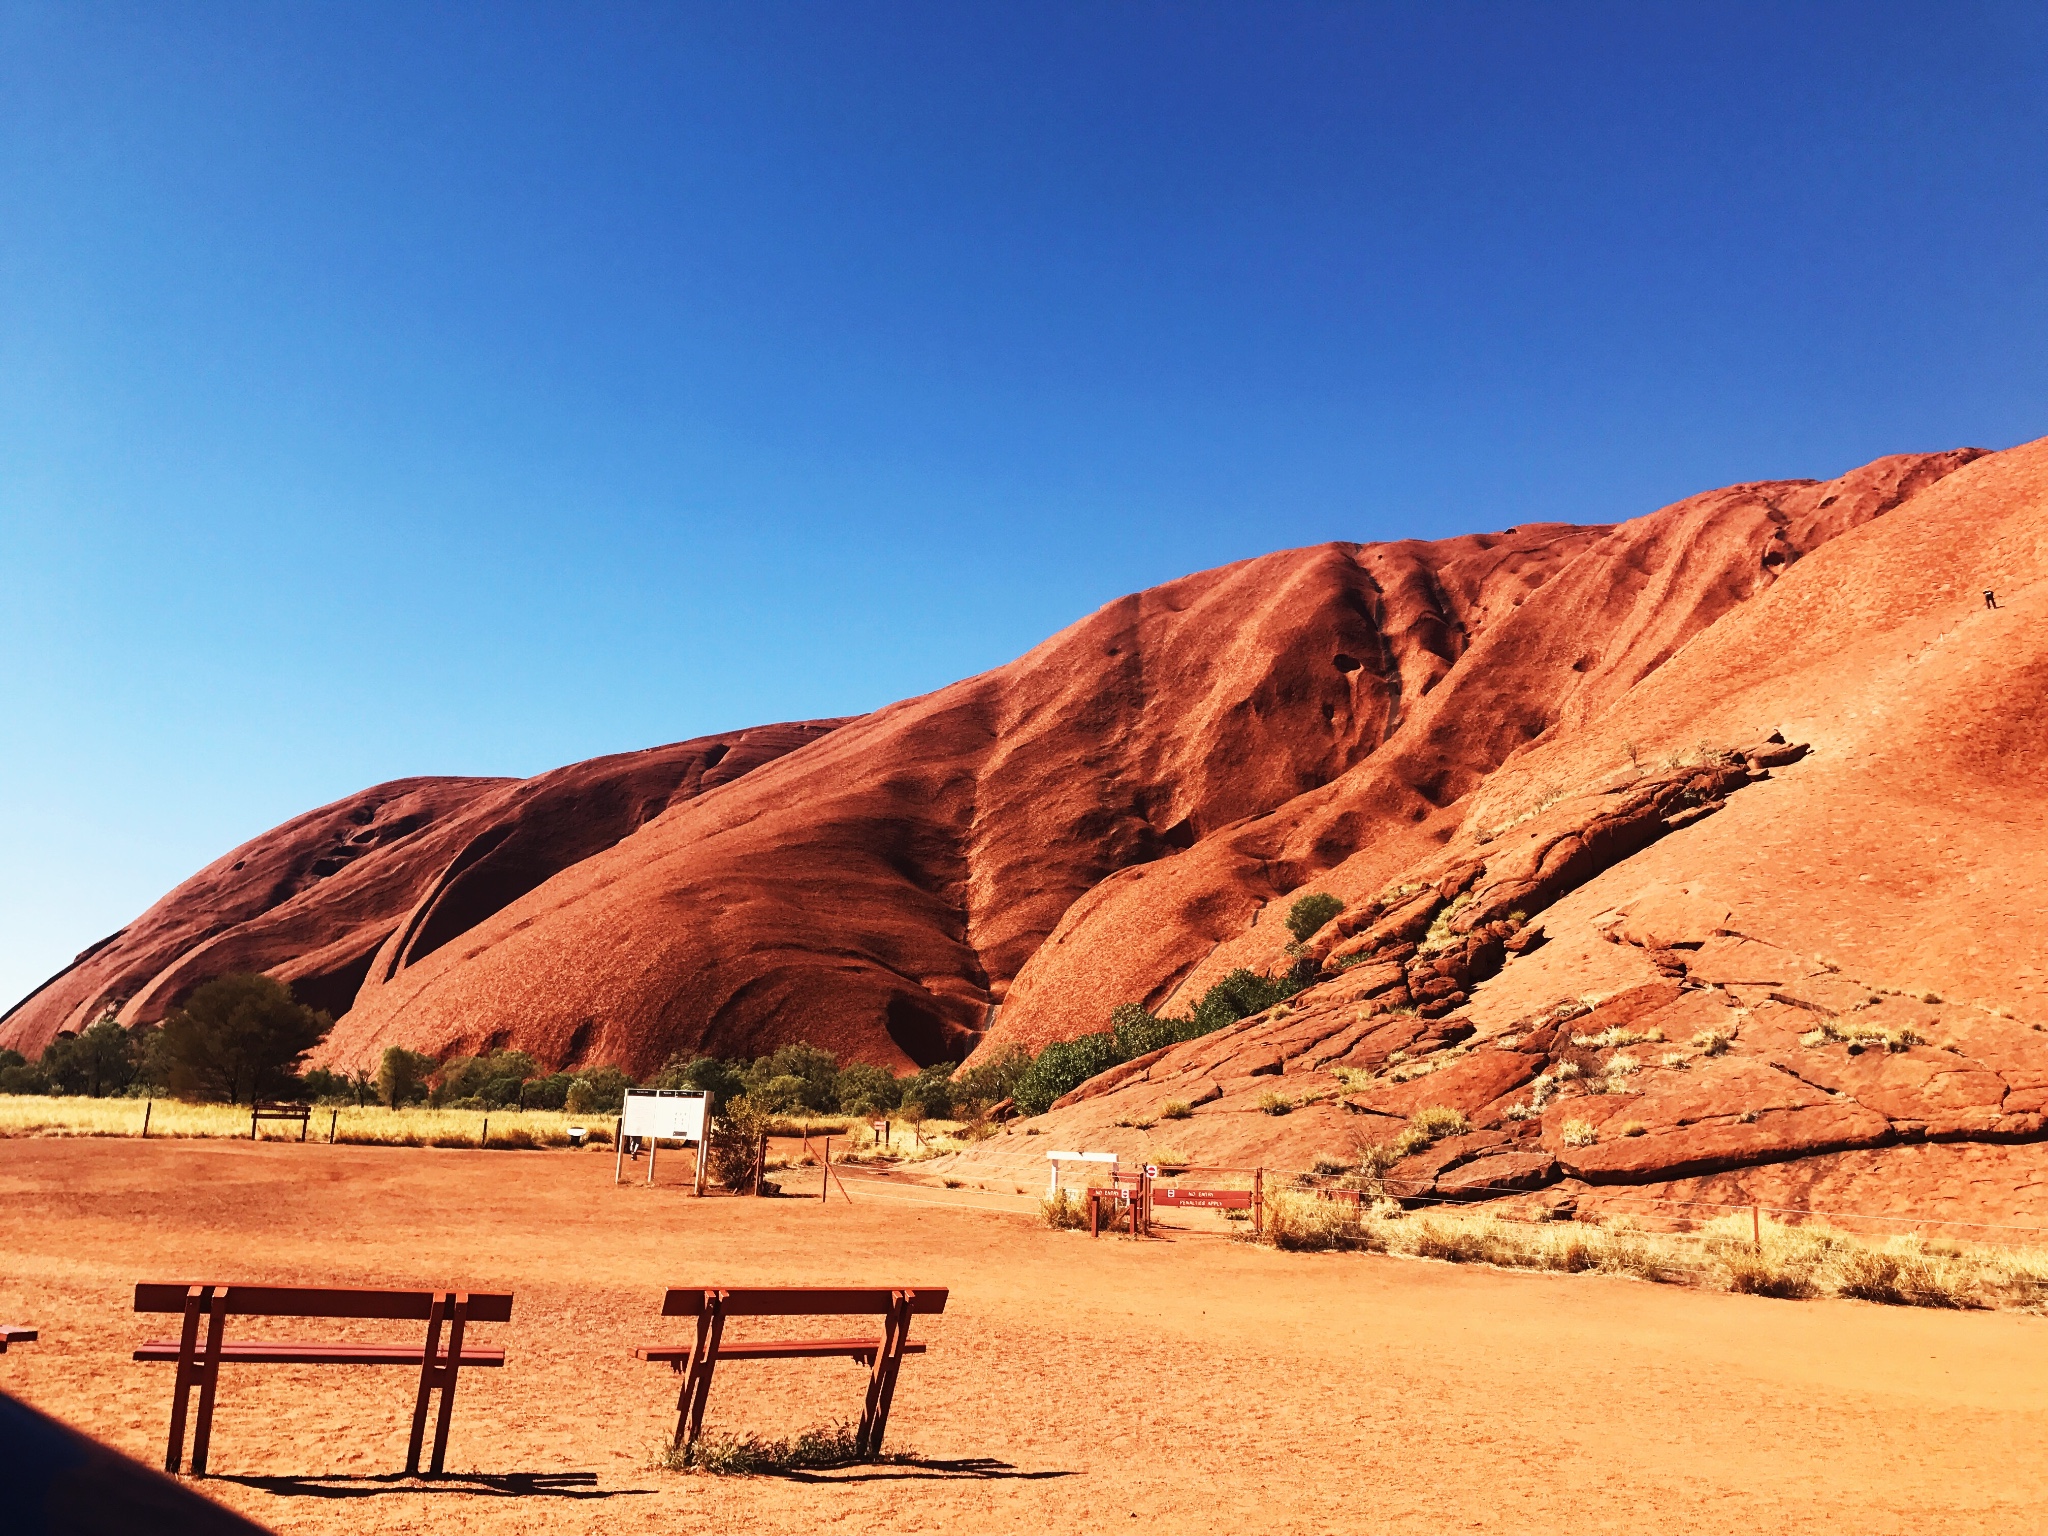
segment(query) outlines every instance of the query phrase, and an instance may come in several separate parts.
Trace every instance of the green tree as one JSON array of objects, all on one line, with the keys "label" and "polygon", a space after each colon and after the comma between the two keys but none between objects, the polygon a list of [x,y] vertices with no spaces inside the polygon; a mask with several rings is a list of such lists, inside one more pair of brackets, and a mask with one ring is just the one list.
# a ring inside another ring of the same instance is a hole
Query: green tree
[{"label": "green tree", "polygon": [[1285,919],[1285,925],[1297,943],[1305,943],[1326,924],[1344,910],[1344,901],[1329,893],[1315,892],[1298,897],[1290,906]]},{"label": "green tree", "polygon": [[386,1049],[376,1075],[376,1089],[379,1100],[388,1107],[397,1109],[426,1098],[428,1080],[438,1067],[438,1062],[432,1056],[394,1046]]},{"label": "green tree", "polygon": [[865,1117],[885,1114],[896,1109],[901,1104],[903,1088],[896,1078],[883,1068],[867,1063],[854,1063],[840,1070],[837,1077],[835,1097],[841,1111]]},{"label": "green tree", "polygon": [[30,1064],[25,1056],[12,1050],[0,1049],[0,1095],[46,1095],[51,1088],[40,1067]]},{"label": "green tree", "polygon": [[40,1065],[54,1092],[96,1098],[121,1094],[136,1077],[140,1052],[130,1033],[117,1022],[111,1010],[78,1035],[59,1035],[43,1053]]},{"label": "green tree", "polygon": [[701,1091],[710,1094],[720,1106],[730,1102],[747,1092],[744,1070],[735,1063],[708,1057],[686,1058],[679,1054],[670,1059],[646,1085],[657,1088]]},{"label": "green tree", "polygon": [[831,1053],[803,1042],[782,1047],[771,1055],[755,1060],[746,1071],[746,1085],[748,1096],[758,1096],[777,1078],[792,1077],[800,1080],[803,1086],[789,1112],[799,1109],[828,1114],[836,1109],[837,1060]]},{"label": "green tree", "polygon": [[1018,1080],[1014,1096],[1019,1107],[1032,1116],[1046,1112],[1055,1100],[1090,1078],[1120,1063],[1114,1039],[1109,1033],[1097,1033],[1047,1045]]},{"label": "green tree", "polygon": [[903,1083],[901,1105],[907,1117],[943,1119],[950,1118],[954,1108],[954,1063],[942,1062],[925,1068]]},{"label": "green tree", "polygon": [[162,1047],[171,1065],[173,1091],[227,1099],[231,1104],[292,1089],[302,1058],[324,1039],[334,1022],[328,1014],[294,1002],[289,987],[267,975],[233,972],[203,984],[163,1025]]},{"label": "green tree", "polygon": [[952,1075],[951,1086],[955,1107],[965,1113],[978,1113],[1006,1099],[1014,1099],[1017,1083],[1033,1061],[1033,1053],[1024,1046],[1012,1046],[1007,1052],[962,1068]]},{"label": "green tree", "polygon": [[602,1065],[579,1072],[566,1097],[565,1107],[569,1113],[579,1115],[617,1115],[622,1111],[625,1090],[634,1085],[631,1078],[615,1066]]}]

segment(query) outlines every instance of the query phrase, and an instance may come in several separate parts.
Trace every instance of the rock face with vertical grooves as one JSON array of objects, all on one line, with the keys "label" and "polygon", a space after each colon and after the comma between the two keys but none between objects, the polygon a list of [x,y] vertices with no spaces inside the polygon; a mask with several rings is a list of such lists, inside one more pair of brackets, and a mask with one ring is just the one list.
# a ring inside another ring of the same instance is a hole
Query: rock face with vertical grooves
[{"label": "rock face with vertical grooves", "polygon": [[[1934,520],[1952,538],[1968,532],[1975,503],[2035,474],[2039,447],[1985,457],[1971,450],[1883,459],[1831,482],[1771,482],[1717,490],[1612,528],[1538,524],[1430,543],[1330,544],[1251,559],[1116,601],[1004,667],[847,723],[765,728],[744,774],[713,763],[686,793],[641,791],[585,765],[529,782],[556,795],[498,781],[416,781],[375,804],[422,821],[328,881],[362,881],[362,896],[257,902],[217,864],[201,875],[219,909],[164,923],[178,893],[8,1017],[0,1039],[31,1044],[117,997],[143,1019],[215,971],[261,963],[342,1013],[329,1059],[368,1064],[390,1043],[443,1053],[513,1043],[552,1065],[612,1061],[643,1073],[677,1051],[748,1055],[799,1038],[896,1068],[1087,1032],[1124,1000],[1178,1007],[1231,964],[1283,964],[1279,906],[1302,888],[1327,886],[1358,906],[1389,881],[1616,762],[1625,745],[1651,758],[1689,749],[1711,717],[1731,739],[1755,737],[1753,686],[1788,654],[1822,669],[1853,617],[1701,671],[1701,650],[1740,618],[1835,601],[1824,567],[1837,547]],[[310,873],[358,805],[351,800],[269,834],[281,866]],[[768,733],[795,731],[802,749],[767,750]],[[1689,680],[1675,702],[1661,680],[1682,670]]]}]

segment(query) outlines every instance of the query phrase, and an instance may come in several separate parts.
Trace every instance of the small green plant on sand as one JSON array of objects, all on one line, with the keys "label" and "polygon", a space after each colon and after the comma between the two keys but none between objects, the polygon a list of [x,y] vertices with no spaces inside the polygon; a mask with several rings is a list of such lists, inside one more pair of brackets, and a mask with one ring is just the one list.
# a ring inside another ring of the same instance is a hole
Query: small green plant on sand
[{"label": "small green plant on sand", "polygon": [[678,1448],[673,1441],[663,1442],[655,1451],[652,1464],[658,1469],[724,1475],[749,1475],[788,1471],[829,1469],[871,1462],[902,1463],[917,1460],[914,1452],[897,1452],[865,1457],[859,1450],[857,1431],[850,1423],[840,1423],[807,1429],[790,1439],[766,1439],[752,1435],[706,1435],[692,1445]]}]

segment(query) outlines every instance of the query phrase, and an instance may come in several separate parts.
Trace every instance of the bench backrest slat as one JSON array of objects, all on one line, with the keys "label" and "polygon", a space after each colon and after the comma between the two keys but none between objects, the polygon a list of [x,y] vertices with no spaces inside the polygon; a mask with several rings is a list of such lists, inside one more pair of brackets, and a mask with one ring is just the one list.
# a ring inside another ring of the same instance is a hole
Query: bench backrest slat
[{"label": "bench backrest slat", "polygon": [[[886,1314],[892,1305],[891,1288],[698,1286],[669,1289],[665,1297],[661,1315],[673,1317],[695,1317],[701,1314],[706,1290],[725,1290],[728,1296],[724,1309],[727,1316],[808,1316]],[[944,1312],[948,1293],[945,1287],[902,1287],[914,1291],[911,1313],[930,1315]]]},{"label": "bench backrest slat", "polygon": [[[434,1291],[361,1290],[311,1287],[226,1285],[225,1312],[232,1315],[261,1316],[424,1320],[431,1315]],[[135,1311],[139,1313],[183,1313],[189,1288],[187,1284],[142,1283],[136,1286]],[[470,1292],[467,1316],[471,1322],[508,1322],[513,1298],[509,1294]],[[192,1282],[212,1286],[222,1282]]]}]

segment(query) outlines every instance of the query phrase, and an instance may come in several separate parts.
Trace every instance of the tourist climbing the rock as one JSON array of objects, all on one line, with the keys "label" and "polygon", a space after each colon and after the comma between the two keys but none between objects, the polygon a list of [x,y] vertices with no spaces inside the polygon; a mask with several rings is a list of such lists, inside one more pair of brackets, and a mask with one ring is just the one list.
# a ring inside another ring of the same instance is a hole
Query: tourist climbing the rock
[{"label": "tourist climbing the rock", "polygon": [[1986,588],[1983,592],[1986,609],[1994,609],[1998,607],[1995,598],[1994,590]]}]

